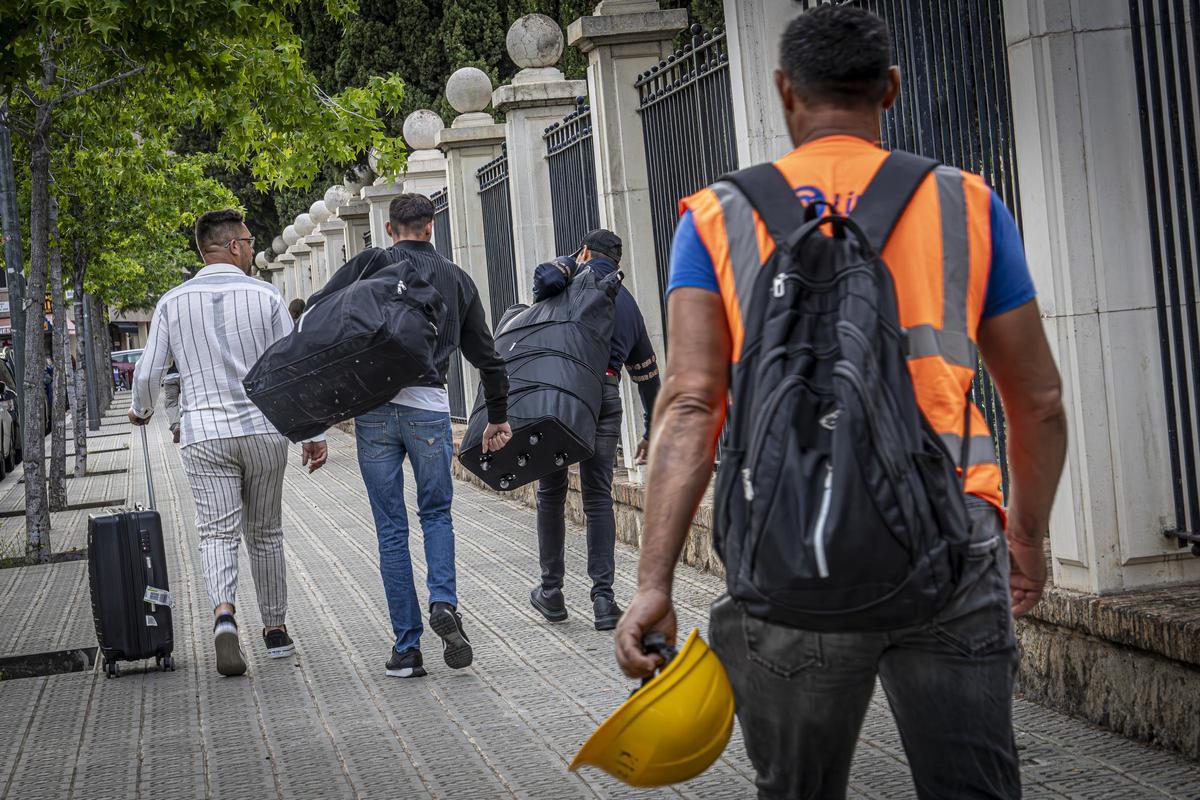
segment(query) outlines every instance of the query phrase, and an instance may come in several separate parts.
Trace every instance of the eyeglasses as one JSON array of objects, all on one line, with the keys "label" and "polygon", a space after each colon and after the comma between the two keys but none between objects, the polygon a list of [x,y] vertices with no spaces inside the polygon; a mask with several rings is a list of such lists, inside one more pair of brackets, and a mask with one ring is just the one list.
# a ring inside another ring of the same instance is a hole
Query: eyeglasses
[{"label": "eyeglasses", "polygon": [[255,242],[255,238],[253,235],[248,237],[237,237],[229,241],[226,245],[227,249],[228,248],[232,247],[233,243],[238,241],[242,241],[247,242],[251,249],[253,248]]}]

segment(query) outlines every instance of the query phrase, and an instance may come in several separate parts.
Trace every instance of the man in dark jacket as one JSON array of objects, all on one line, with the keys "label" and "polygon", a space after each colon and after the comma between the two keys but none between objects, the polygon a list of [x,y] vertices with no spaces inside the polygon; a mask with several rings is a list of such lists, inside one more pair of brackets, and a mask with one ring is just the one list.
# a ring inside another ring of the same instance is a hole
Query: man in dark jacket
[{"label": "man in dark jacket", "polygon": [[[624,367],[639,390],[644,413],[644,435],[637,446],[636,461],[644,464],[648,443],[651,415],[660,384],[656,357],[640,310],[634,297],[623,287],[617,297],[610,357],[597,427],[593,456],[580,464],[583,504],[587,522],[588,572],[593,584],[591,592],[596,630],[613,630],[622,613],[615,600],[612,587],[615,567],[615,519],[613,511],[612,486],[616,452],[621,429],[620,371]],[[556,623],[568,617],[562,592],[565,538],[565,503],[569,477],[566,469],[540,480],[537,497],[537,522],[542,579],[531,593],[531,604],[547,619]],[[578,256],[579,268],[569,259],[560,258],[539,267],[535,273],[534,292],[537,301],[561,292],[578,269],[588,268],[602,278],[617,270],[622,254],[622,242],[614,232],[598,228],[585,235]]]},{"label": "man in dark jacket", "polygon": [[425,675],[419,644],[423,628],[408,546],[409,521],[404,497],[402,465],[408,455],[415,481],[426,559],[431,627],[443,641],[443,657],[450,668],[465,668],[474,658],[458,612],[451,512],[452,492],[451,462],[453,446],[446,381],[451,354],[457,348],[479,371],[489,418],[483,441],[484,452],[500,450],[512,436],[507,419],[508,380],[505,364],[496,353],[475,283],[460,267],[439,255],[430,243],[434,210],[429,198],[418,194],[402,194],[391,201],[386,229],[394,244],[386,250],[371,248],[348,261],[308,303],[308,308],[360,278],[406,258],[416,275],[436,288],[446,303],[446,313],[439,325],[436,358],[438,375],[425,385],[404,388],[392,401],[355,419],[358,459],[377,528],[382,576],[396,641],[385,670],[389,676],[409,678]]}]

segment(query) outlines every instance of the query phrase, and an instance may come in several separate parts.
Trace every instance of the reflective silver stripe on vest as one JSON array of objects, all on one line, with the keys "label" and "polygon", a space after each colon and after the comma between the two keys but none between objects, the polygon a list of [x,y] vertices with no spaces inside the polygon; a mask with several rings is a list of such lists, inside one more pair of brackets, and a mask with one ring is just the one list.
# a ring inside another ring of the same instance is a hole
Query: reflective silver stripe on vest
[{"label": "reflective silver stripe on vest", "polygon": [[[968,446],[968,467],[984,464],[998,464],[994,440],[990,435],[973,435]],[[963,466],[959,462],[962,450],[962,438],[960,434],[950,433],[943,433],[939,436],[950,452],[956,466]]]},{"label": "reflective silver stripe on vest", "polygon": [[736,187],[724,182],[717,182],[710,187],[718,199],[722,210],[730,260],[738,300],[744,325],[747,320],[754,280],[761,265],[753,207],[748,200]]},{"label": "reflective silver stripe on vest", "polygon": [[939,356],[952,365],[974,369],[977,364],[977,350],[975,344],[964,334],[937,329],[930,325],[918,325],[906,330],[909,358],[919,358],[929,356]]},{"label": "reflective silver stripe on vest", "polygon": [[963,185],[963,175],[958,169],[942,166],[934,171],[938,191],[942,234],[943,268],[943,331],[967,336],[967,298],[970,273],[970,255],[968,239],[966,204]]}]

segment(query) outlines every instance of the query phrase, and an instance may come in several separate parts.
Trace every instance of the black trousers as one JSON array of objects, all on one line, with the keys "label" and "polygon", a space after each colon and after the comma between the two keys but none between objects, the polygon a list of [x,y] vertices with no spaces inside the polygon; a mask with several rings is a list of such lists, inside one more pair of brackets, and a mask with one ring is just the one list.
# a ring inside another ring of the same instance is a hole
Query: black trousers
[{"label": "black trousers", "polygon": [[[615,458],[620,435],[622,413],[619,386],[605,384],[597,428],[593,457],[580,463],[583,505],[587,521],[588,574],[592,581],[591,598],[605,595],[612,598],[615,556],[615,518],[613,510],[612,487]],[[564,469],[540,480],[537,495],[537,523],[542,586],[545,590],[562,589],[564,574],[565,520],[565,504],[568,488],[568,471]]]}]

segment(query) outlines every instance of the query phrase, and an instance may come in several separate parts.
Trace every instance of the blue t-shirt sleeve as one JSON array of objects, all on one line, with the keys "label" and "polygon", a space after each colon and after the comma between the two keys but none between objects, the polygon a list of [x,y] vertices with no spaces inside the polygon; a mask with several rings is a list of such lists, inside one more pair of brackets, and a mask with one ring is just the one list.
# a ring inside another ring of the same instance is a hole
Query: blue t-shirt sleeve
[{"label": "blue t-shirt sleeve", "polygon": [[672,245],[669,268],[668,294],[676,288],[685,287],[701,288],[719,294],[719,288],[713,263],[710,255],[700,238],[696,228],[691,210],[684,213],[677,226]]},{"label": "blue t-shirt sleeve", "polygon": [[986,319],[1014,309],[1036,298],[1036,292],[1025,256],[1021,236],[1013,217],[998,195],[993,191],[991,199],[990,215],[992,250],[991,266],[986,291],[982,317]]}]

